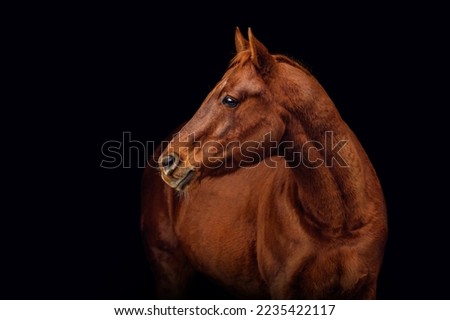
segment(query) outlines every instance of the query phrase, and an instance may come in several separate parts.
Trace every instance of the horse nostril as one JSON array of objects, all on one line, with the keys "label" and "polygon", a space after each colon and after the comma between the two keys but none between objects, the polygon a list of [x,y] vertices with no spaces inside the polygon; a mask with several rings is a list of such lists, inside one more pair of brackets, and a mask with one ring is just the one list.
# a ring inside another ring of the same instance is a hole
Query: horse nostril
[{"label": "horse nostril", "polygon": [[161,166],[166,170],[170,169],[172,166],[176,165],[178,161],[178,157],[174,155],[169,155],[165,157],[161,160]]}]

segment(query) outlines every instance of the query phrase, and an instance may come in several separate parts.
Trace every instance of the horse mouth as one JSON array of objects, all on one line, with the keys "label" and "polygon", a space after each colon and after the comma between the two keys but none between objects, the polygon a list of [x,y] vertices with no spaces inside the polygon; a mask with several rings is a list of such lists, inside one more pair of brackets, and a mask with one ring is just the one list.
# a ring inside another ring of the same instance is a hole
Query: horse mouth
[{"label": "horse mouth", "polygon": [[181,191],[185,189],[192,181],[195,175],[195,171],[192,169],[188,169],[186,174],[182,174],[178,173],[174,175],[175,174],[167,174],[165,171],[161,170],[161,177],[164,182],[172,188],[178,190],[176,191]]},{"label": "horse mouth", "polygon": [[191,170],[181,179],[180,179],[176,186],[174,188],[178,191],[182,191],[192,180],[195,174],[195,171]]}]

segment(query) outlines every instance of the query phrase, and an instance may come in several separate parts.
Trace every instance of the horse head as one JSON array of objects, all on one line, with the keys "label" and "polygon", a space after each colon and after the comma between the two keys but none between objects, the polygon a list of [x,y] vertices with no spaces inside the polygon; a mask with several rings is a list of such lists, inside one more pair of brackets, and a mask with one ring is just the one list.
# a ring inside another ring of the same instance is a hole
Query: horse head
[{"label": "horse head", "polygon": [[[158,162],[163,180],[170,186],[178,190],[183,190],[199,178],[257,163],[269,155],[279,152],[278,146],[282,141],[294,139],[293,135],[302,134],[304,125],[298,120],[300,114],[312,106],[314,101],[321,101],[317,98],[325,92],[307,70],[292,60],[282,55],[272,55],[264,45],[254,37],[249,28],[247,41],[237,28],[235,36],[236,55],[231,62],[230,66],[221,80],[208,95],[195,114],[170,142],[159,158]],[[295,132],[291,129],[295,127]]]}]

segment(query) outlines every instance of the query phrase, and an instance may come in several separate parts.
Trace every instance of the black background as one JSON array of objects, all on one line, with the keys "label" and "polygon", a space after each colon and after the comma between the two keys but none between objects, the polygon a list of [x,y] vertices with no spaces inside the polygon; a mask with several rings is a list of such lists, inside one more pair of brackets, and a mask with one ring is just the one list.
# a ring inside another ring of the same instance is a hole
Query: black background
[{"label": "black background", "polygon": [[7,189],[2,226],[2,299],[152,299],[150,270],[146,260],[139,232],[140,183],[142,169],[135,167],[110,170],[100,168],[102,144],[108,140],[121,140],[123,131],[131,132],[132,139],[142,141],[160,141],[182,122],[189,119],[224,72],[234,53],[234,30],[237,25],[245,32],[247,27],[274,53],[283,53],[304,63],[324,86],[344,118],[360,139],[376,168],[384,189],[388,208],[390,234],[379,284],[379,299],[449,299],[448,216],[446,177],[446,159],[441,152],[448,146],[438,140],[446,137],[446,120],[442,110],[449,105],[443,98],[445,80],[444,21],[441,8],[417,6],[396,7],[379,5],[306,4],[247,7],[228,3],[218,3],[216,8],[195,7],[191,4],[168,4],[157,7],[105,6],[20,8],[6,29],[12,43],[6,47],[12,57],[7,62],[12,68],[10,79],[12,98],[4,118],[4,159],[9,160],[15,165],[4,169]]}]

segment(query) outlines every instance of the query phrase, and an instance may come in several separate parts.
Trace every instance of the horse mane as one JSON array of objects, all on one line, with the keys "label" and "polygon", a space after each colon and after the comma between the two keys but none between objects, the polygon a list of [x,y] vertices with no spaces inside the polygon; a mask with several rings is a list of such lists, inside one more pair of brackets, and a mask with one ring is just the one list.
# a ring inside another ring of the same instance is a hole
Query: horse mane
[{"label": "horse mane", "polygon": [[[276,62],[280,63],[284,63],[301,70],[302,71],[309,75],[312,75],[308,68],[299,62],[294,59],[293,59],[281,54],[274,54],[276,55],[272,55],[275,59]],[[245,50],[236,54],[234,58],[231,61],[229,65],[229,69],[233,68],[234,67],[242,66],[247,63],[246,62],[250,60],[251,57],[250,50]]]}]

